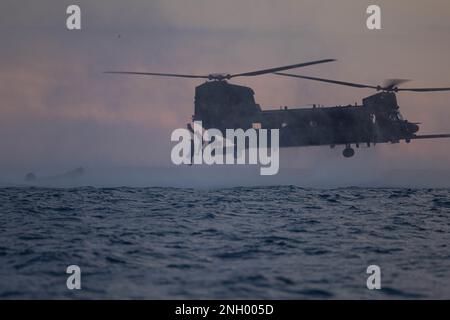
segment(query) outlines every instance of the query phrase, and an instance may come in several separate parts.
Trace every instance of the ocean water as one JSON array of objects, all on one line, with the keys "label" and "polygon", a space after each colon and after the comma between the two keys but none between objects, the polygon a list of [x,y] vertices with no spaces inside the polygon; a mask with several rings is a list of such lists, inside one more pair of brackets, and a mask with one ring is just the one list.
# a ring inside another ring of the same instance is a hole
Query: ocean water
[{"label": "ocean water", "polygon": [[[450,298],[450,189],[376,189],[364,188],[308,189],[291,186],[213,189],[142,188],[54,188],[22,187],[0,188],[0,299],[62,298],[67,299],[102,299],[106,298],[129,299],[183,299],[373,299]],[[68,290],[66,286],[66,267],[74,264],[81,268],[81,290]],[[373,263],[381,268],[381,290],[367,290],[367,267]]]}]

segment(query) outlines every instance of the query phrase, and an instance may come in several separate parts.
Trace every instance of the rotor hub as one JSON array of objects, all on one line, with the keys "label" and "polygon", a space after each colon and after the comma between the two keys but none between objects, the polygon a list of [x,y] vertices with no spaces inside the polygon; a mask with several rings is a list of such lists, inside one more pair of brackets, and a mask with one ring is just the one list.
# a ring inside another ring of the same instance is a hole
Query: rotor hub
[{"label": "rotor hub", "polygon": [[216,81],[220,81],[229,80],[231,78],[231,74],[227,73],[213,73],[208,75],[208,80]]}]

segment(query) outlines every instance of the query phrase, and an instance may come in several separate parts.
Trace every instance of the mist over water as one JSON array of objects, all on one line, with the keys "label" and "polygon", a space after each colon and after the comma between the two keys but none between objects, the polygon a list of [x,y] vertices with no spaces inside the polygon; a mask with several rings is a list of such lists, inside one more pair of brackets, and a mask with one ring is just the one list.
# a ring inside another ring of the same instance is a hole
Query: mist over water
[{"label": "mist over water", "polygon": [[[71,167],[62,165],[47,167],[16,168],[0,172],[0,186],[72,187],[83,186],[106,187],[170,187],[193,188],[214,188],[248,186],[294,185],[301,187],[309,187],[322,189],[353,186],[368,187],[443,188],[450,187],[450,173],[447,169],[447,164],[438,158],[431,159],[426,156],[413,159],[416,167],[411,169],[408,162],[399,161],[392,153],[398,153],[398,157],[402,159],[401,152],[408,152],[408,144],[379,145],[374,148],[357,148],[355,157],[348,159],[341,156],[342,148],[338,146],[333,150],[326,147],[296,148],[280,149],[280,168],[278,174],[271,176],[260,176],[260,165],[181,165],[151,166],[145,165],[137,166],[97,165],[85,166],[81,164]],[[32,181],[27,181],[26,176],[30,172],[37,178]],[[72,172],[81,168],[82,172],[76,175]],[[391,155],[382,155],[390,150]]]},{"label": "mist over water", "polygon": [[8,174],[0,180],[0,187],[23,186],[68,188],[80,186],[107,187],[159,187],[194,188],[213,188],[247,186],[291,185],[323,189],[354,186],[369,187],[444,188],[449,187],[450,175],[447,171],[432,170],[415,171],[401,170],[381,171],[364,168],[356,168],[352,171],[342,172],[328,168],[298,169],[283,169],[279,174],[269,177],[260,176],[258,168],[210,168],[206,167],[198,168],[182,168],[178,167],[166,168],[144,168],[123,168],[99,169],[87,168],[81,177],[67,178],[63,176],[45,176],[34,181],[25,181],[22,172]]}]

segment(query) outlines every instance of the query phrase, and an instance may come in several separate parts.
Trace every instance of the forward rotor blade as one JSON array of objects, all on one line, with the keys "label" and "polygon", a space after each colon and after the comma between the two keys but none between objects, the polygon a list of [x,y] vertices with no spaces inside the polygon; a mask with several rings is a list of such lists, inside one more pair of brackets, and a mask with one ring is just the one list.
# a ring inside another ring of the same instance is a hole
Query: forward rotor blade
[{"label": "forward rotor blade", "polygon": [[347,82],[335,80],[327,79],[312,77],[286,73],[280,73],[276,72],[275,74],[285,76],[299,78],[316,81],[324,82],[341,85],[354,87],[359,88],[368,88],[377,89],[377,87],[375,86],[368,85],[356,83]]},{"label": "forward rotor blade", "polygon": [[254,76],[266,74],[273,73],[286,70],[303,67],[311,65],[326,63],[334,61],[337,61],[334,59],[323,59],[325,60],[321,60],[303,63],[285,66],[267,69],[265,69],[249,72],[230,75],[229,79],[230,78],[238,77],[243,76]]},{"label": "forward rotor blade", "polygon": [[399,88],[396,90],[401,91],[405,91],[422,92],[431,92],[446,91],[450,91],[450,88]]},{"label": "forward rotor blade", "polygon": [[204,76],[205,75],[194,75],[180,74],[160,73],[140,72],[119,71],[107,71],[103,73],[112,74],[120,74],[139,75],[143,75],[158,76],[171,77],[190,78],[199,78],[208,79],[209,77],[208,75]]}]

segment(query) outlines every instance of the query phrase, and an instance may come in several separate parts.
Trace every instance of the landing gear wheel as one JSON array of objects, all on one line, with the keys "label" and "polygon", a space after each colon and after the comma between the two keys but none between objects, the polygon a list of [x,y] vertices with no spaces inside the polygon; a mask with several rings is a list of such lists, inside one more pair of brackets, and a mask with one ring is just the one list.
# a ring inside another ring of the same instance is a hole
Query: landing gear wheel
[{"label": "landing gear wheel", "polygon": [[349,147],[346,147],[343,151],[343,156],[347,158],[349,158],[353,156],[354,156],[355,152],[353,148]]}]

